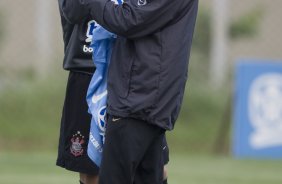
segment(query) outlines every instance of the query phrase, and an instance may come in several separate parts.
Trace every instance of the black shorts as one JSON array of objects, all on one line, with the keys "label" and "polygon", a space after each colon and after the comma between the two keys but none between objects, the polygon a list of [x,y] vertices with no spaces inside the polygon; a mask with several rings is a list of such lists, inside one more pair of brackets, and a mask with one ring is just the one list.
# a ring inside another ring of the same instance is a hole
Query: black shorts
[{"label": "black shorts", "polygon": [[164,129],[148,123],[144,121],[131,118],[120,118],[109,115],[108,117],[103,156],[99,176],[99,182],[102,184],[144,184],[160,184],[163,180],[163,168],[164,164],[163,159],[163,143],[165,131]]},{"label": "black shorts", "polygon": [[[92,75],[85,74],[76,72],[70,72],[67,85],[65,100],[63,110],[61,122],[60,134],[59,143],[58,156],[56,164],[68,170],[93,175],[98,175],[99,169],[90,159],[87,154],[87,146],[89,138],[90,124],[91,120],[91,116],[88,112],[88,106],[86,102],[86,95],[88,87],[92,77]],[[167,164],[169,160],[169,152],[166,140],[164,137],[163,144],[163,154],[164,164]]]},{"label": "black shorts", "polygon": [[164,165],[168,164],[169,160],[169,148],[167,143],[166,136],[164,136],[163,141],[163,159]]},{"label": "black shorts", "polygon": [[87,154],[87,148],[89,137],[90,126],[91,120],[91,116],[88,112],[88,106],[86,100],[86,95],[88,87],[92,77],[92,75],[85,74],[76,72],[70,72],[67,85],[65,100],[63,110],[61,122],[60,134],[59,143],[58,156],[56,164],[68,170],[93,175],[97,175],[99,171],[98,167],[91,161]]}]

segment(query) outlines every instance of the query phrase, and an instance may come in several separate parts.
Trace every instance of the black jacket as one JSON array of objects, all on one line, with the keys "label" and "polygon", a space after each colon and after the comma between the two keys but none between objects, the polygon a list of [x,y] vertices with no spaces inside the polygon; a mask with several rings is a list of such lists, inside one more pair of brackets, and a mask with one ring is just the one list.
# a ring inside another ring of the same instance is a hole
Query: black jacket
[{"label": "black jacket", "polygon": [[94,27],[96,23],[95,21],[91,19],[90,15],[86,16],[79,16],[78,9],[74,8],[72,4],[67,3],[67,4],[62,1],[64,0],[58,0],[61,18],[62,28],[63,28],[64,48],[65,54],[64,58],[63,67],[64,69],[79,72],[92,74],[95,69],[92,59],[92,50],[89,46],[91,42],[92,38],[92,31],[91,31]]},{"label": "black jacket", "polygon": [[111,62],[109,70],[108,87],[108,107],[107,112],[112,115],[124,117],[131,117],[145,120],[150,123],[168,130],[172,130],[179,113],[183,97],[188,69],[188,62],[197,13],[198,7],[198,0],[124,0],[124,4],[119,6],[108,0],[64,0],[69,2],[72,1],[76,3],[76,7],[83,9],[82,14],[90,14],[99,24],[110,31],[119,35],[113,50]]}]

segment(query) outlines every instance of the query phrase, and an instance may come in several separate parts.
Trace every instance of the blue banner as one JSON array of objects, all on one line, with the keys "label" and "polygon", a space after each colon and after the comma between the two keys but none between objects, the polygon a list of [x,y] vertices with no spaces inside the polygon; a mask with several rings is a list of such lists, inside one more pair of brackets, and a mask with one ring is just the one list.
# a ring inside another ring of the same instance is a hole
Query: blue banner
[{"label": "blue banner", "polygon": [[233,153],[236,157],[251,158],[282,158],[282,62],[245,61],[242,61],[237,64],[236,68],[235,99],[234,125],[233,144]]}]

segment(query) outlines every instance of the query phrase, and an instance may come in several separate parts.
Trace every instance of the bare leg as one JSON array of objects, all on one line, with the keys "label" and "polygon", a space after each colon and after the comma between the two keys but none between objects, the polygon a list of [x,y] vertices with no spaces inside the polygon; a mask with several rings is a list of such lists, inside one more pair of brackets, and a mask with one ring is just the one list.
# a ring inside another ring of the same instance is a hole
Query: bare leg
[{"label": "bare leg", "polygon": [[80,181],[84,184],[98,184],[98,177],[99,179],[98,175],[91,175],[80,173]]},{"label": "bare leg", "polygon": [[164,165],[163,176],[163,181],[166,182],[167,182],[168,174],[168,172],[167,165]]}]

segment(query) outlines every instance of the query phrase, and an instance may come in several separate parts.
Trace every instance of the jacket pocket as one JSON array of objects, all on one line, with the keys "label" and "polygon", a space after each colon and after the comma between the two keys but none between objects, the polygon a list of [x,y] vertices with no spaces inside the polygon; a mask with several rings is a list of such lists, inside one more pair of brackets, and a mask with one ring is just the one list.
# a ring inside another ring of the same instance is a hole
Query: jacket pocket
[{"label": "jacket pocket", "polygon": [[112,53],[112,57],[110,66],[109,71],[108,85],[110,85],[114,93],[121,98],[127,98],[127,97],[129,93],[129,89],[131,77],[133,61],[134,59],[133,55],[134,49],[133,44],[131,41],[124,39],[121,38],[117,40]]},{"label": "jacket pocket", "polygon": [[133,63],[133,57],[131,57],[131,58],[124,66],[122,77],[122,87],[121,91],[119,95],[122,98],[127,98],[129,94],[131,79]]}]

